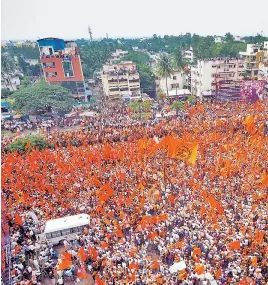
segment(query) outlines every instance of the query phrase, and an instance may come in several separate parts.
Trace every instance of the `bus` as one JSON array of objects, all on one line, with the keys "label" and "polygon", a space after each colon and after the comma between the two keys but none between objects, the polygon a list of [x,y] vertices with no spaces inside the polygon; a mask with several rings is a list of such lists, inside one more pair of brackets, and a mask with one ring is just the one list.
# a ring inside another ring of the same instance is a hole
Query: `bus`
[{"label": "bus", "polygon": [[75,239],[77,234],[83,232],[85,228],[88,228],[90,223],[90,216],[86,214],[78,214],[80,215],[75,215],[47,221],[45,225],[45,227],[44,234],[40,237],[41,241],[44,240],[48,241],[54,245],[58,244],[62,244],[64,240],[70,241]]}]

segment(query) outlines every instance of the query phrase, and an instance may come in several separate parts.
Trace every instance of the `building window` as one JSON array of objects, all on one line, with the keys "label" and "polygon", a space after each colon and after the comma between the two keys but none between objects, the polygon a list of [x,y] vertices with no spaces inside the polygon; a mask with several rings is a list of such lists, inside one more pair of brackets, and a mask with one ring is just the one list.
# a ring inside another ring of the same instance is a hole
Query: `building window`
[{"label": "building window", "polygon": [[175,76],[173,76],[173,80],[176,80],[178,78]]},{"label": "building window", "polygon": [[262,61],[262,57],[259,57],[259,63],[263,62]]},{"label": "building window", "polygon": [[64,60],[62,63],[65,77],[72,77],[74,76],[72,64],[70,60]]}]

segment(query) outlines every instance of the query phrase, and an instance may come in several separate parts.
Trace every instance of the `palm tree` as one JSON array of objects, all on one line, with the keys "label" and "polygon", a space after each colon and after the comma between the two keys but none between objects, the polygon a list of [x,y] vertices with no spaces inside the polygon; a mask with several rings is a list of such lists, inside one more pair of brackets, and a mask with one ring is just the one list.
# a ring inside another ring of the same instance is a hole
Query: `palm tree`
[{"label": "palm tree", "polygon": [[176,111],[176,115],[178,116],[178,112],[182,110],[183,110],[184,106],[184,104],[182,102],[178,101],[174,101],[172,105],[172,108]]},{"label": "palm tree", "polygon": [[185,63],[183,59],[183,56],[184,52],[180,49],[176,49],[178,50],[175,50],[172,56],[173,64],[174,68],[179,71],[182,71],[184,69]]},{"label": "palm tree", "polygon": [[167,97],[168,95],[168,89],[167,78],[171,76],[174,72],[171,55],[170,57],[167,53],[162,53],[157,60],[156,67],[156,74],[161,78],[165,78],[166,80],[166,85]]},{"label": "palm tree", "polygon": [[7,82],[10,85],[12,90],[13,90],[13,87],[11,83],[9,78],[7,77],[12,73],[13,73],[15,69],[15,65],[14,61],[10,56],[2,54],[1,57],[1,74],[4,80],[7,89]]}]

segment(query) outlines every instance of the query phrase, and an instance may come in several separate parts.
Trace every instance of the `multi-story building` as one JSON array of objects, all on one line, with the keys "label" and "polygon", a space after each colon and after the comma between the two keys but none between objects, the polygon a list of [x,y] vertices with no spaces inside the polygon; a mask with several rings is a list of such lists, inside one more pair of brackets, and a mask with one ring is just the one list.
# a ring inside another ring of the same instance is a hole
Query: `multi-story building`
[{"label": "multi-story building", "polygon": [[251,78],[249,79],[257,80],[259,76],[259,69],[260,65],[263,65],[266,61],[267,63],[268,54],[267,49],[268,51],[268,42],[264,42],[264,45],[260,44],[247,44],[247,48],[246,52],[239,52],[240,56],[245,62],[245,68],[247,75]]},{"label": "multi-story building", "polygon": [[136,69],[136,64],[131,61],[125,61],[127,62],[122,62],[118,64],[110,65],[104,65],[101,74],[101,79],[104,93],[107,99],[112,99],[110,100],[119,99],[125,97],[141,97],[140,82],[140,78],[139,74]]},{"label": "multi-story building", "polygon": [[71,41],[64,41],[63,39],[55,38],[45,38],[37,41],[38,43],[40,54],[40,59],[45,79],[47,83],[54,84],[58,84],[66,88],[73,94],[75,99],[86,101],[89,99],[87,95],[81,63],[79,52],[78,48],[75,42]]},{"label": "multi-story building", "polygon": [[193,62],[195,57],[194,56],[193,50],[191,46],[190,49],[183,52],[183,59],[187,62],[191,63]]},{"label": "multi-story building", "polygon": [[207,59],[199,60],[196,66],[191,66],[191,93],[196,96],[202,98],[204,94],[211,94],[212,91],[215,91],[217,82],[224,80],[233,81],[238,81],[243,79],[244,71],[245,70],[244,65],[244,60],[237,58],[215,58],[211,59]]},{"label": "multi-story building", "polygon": [[114,53],[113,52],[111,56],[108,60],[108,64],[115,64],[119,61],[127,54],[128,54],[128,51],[124,51],[120,49],[117,49]]},{"label": "multi-story building", "polygon": [[166,94],[170,97],[174,97],[178,96],[180,90],[186,85],[186,81],[187,77],[184,75],[182,71],[176,71],[170,76],[172,77],[165,78],[160,78],[156,77],[156,87],[160,89]]}]

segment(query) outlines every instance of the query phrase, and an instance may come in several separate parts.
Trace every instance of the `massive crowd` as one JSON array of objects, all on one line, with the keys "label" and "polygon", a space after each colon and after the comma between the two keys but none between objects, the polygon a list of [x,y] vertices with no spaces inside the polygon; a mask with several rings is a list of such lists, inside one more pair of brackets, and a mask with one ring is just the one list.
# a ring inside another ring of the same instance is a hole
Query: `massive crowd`
[{"label": "massive crowd", "polygon": [[[83,279],[93,278],[96,284],[130,284],[134,285],[161,284],[173,285],[178,284],[268,284],[267,259],[268,255],[267,216],[267,190],[268,184],[267,161],[267,123],[268,103],[264,100],[253,105],[235,104],[205,104],[187,108],[188,116],[183,119],[165,119],[158,122],[150,120],[141,121],[133,119],[127,108],[109,106],[99,119],[86,119],[79,130],[64,132],[53,131],[44,134],[56,147],[42,151],[34,150],[23,153],[3,153],[2,158],[2,194],[8,210],[6,214],[11,238],[13,284],[46,284],[47,277],[59,284],[78,284]],[[72,241],[64,240],[64,250],[60,253],[48,242],[42,243],[38,236],[43,232],[46,220],[83,213],[91,215],[90,225]],[[178,147],[188,150],[182,153],[170,152]],[[179,266],[179,270],[170,270],[174,264]],[[197,146],[194,152],[192,145]]]}]

